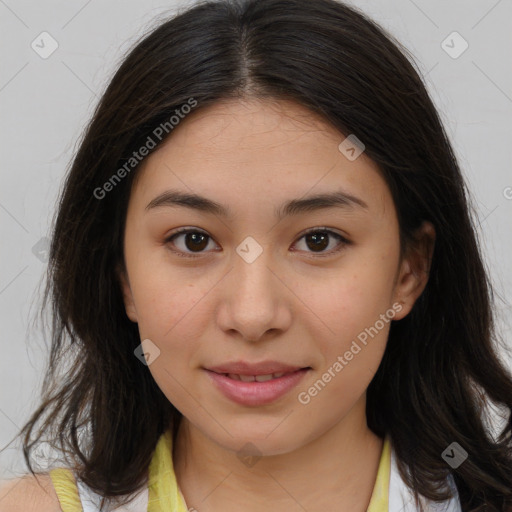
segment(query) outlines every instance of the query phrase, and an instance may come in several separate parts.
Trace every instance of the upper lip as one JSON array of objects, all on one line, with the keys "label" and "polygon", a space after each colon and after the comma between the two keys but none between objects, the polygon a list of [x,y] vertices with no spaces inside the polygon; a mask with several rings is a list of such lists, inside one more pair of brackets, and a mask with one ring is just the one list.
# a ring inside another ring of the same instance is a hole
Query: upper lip
[{"label": "upper lip", "polygon": [[230,374],[255,376],[260,375],[265,375],[277,373],[288,373],[296,371],[306,367],[295,365],[291,365],[276,361],[265,361],[257,363],[251,363],[243,361],[236,361],[208,367],[205,369],[221,374]]}]

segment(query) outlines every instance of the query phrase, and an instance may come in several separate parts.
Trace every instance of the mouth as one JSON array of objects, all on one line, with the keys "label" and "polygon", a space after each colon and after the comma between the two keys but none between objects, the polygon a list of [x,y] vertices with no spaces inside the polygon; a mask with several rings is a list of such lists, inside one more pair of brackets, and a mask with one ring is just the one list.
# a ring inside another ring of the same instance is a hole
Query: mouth
[{"label": "mouth", "polygon": [[[289,375],[296,372],[282,372],[272,373],[260,375],[246,375],[231,373],[222,373],[214,372],[220,375],[222,375],[231,379],[244,382],[265,382],[271,380],[280,378],[286,375]],[[309,367],[307,368],[302,368],[296,371],[305,370],[311,368]]]},{"label": "mouth", "polygon": [[252,363],[240,360],[238,361],[230,362],[205,368],[206,369],[222,375],[230,375],[248,377],[258,377],[262,376],[266,377],[271,376],[279,376],[299,370],[312,367],[300,365],[290,365],[290,364],[277,361],[264,361],[257,363]]},{"label": "mouth", "polygon": [[299,384],[299,382],[313,369],[310,367],[297,367],[291,370],[289,366],[288,369],[284,370],[265,373],[255,371],[249,372],[245,369],[245,373],[237,373],[229,371],[218,371],[205,368],[207,374],[213,382],[215,388],[221,392],[225,397],[240,405],[251,406],[260,406],[272,403],[283,397]]}]

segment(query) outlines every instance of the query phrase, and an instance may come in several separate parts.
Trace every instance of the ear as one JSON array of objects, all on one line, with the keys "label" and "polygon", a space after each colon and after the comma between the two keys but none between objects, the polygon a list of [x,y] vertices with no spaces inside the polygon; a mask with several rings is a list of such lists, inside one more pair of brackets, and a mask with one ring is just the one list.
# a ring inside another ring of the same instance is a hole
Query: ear
[{"label": "ear", "polygon": [[405,255],[401,263],[395,285],[394,302],[401,303],[402,309],[395,315],[394,320],[399,320],[407,315],[412,309],[416,301],[425,288],[428,281],[435,241],[435,230],[432,224],[425,220],[422,225],[415,232],[414,239],[410,242]]},{"label": "ear", "polygon": [[133,296],[129,282],[126,271],[123,265],[119,264],[116,268],[116,273],[120,284],[124,302],[126,314],[131,321],[136,323],[138,322],[138,318],[133,298]]}]

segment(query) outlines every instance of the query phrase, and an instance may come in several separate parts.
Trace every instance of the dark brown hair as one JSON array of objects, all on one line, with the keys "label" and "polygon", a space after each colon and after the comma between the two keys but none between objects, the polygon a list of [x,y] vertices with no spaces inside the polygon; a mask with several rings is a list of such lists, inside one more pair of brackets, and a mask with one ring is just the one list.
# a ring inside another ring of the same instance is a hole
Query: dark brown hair
[{"label": "dark brown hair", "polygon": [[[126,315],[116,269],[123,266],[123,237],[127,206],[137,166],[100,199],[93,193],[122,168],[162,123],[192,98],[197,102],[196,110],[227,98],[256,97],[294,100],[322,116],[343,134],[354,134],[366,145],[365,154],[379,165],[396,205],[402,242],[406,247],[423,220],[431,222],[437,232],[428,285],[408,316],[392,323],[384,358],[367,392],[367,422],[377,435],[390,434],[402,476],[415,493],[437,501],[450,496],[438,486],[451,474],[458,489],[463,511],[504,511],[512,498],[512,419],[512,377],[497,355],[498,336],[494,330],[491,287],[480,254],[465,183],[443,126],[410,55],[391,35],[357,10],[334,0],[235,0],[202,2],[166,21],[141,39],[121,64],[102,97],[85,132],[63,188],[54,225],[43,310],[50,305],[53,320],[50,360],[45,379],[41,404],[19,434],[24,436],[24,457],[31,471],[30,452],[43,435],[69,457],[80,479],[105,498],[133,493],[147,483],[147,471],[158,437],[171,425],[175,434],[181,416],[157,386],[148,369],[133,354],[140,341],[138,328]],[[440,455],[455,440],[470,454],[466,461],[454,470]],[[503,431],[493,439],[486,426],[489,404],[500,408],[504,419]]]}]

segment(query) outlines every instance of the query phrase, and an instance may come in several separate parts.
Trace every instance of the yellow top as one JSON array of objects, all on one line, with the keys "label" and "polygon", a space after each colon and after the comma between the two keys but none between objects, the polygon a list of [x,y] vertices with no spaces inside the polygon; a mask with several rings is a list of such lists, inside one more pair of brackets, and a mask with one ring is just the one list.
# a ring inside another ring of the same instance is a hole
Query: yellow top
[{"label": "yellow top", "polygon": [[[172,433],[169,429],[159,438],[149,469],[148,496],[148,505],[147,512],[188,512],[187,506],[177,483],[172,462]],[[386,435],[379,463],[377,477],[367,512],[388,512],[390,471],[391,467],[391,449],[389,439]],[[49,472],[63,512],[83,512],[75,479],[72,470],[65,468],[56,468]]]}]

